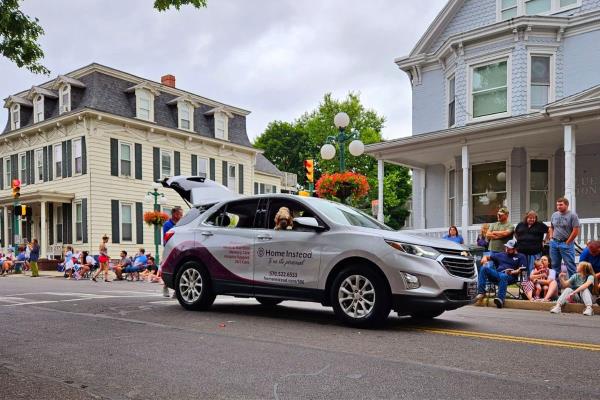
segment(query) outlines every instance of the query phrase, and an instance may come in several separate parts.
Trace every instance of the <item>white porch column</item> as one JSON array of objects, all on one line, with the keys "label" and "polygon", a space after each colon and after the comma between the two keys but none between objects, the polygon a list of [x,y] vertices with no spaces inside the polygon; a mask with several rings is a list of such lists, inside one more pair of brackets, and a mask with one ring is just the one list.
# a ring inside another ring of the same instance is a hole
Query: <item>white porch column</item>
[{"label": "white porch column", "polygon": [[463,144],[461,153],[462,175],[462,208],[461,212],[462,220],[462,235],[465,240],[465,244],[469,244],[468,232],[469,220],[470,198],[470,187],[469,183],[470,173],[469,174],[470,168],[468,146]]},{"label": "white porch column", "polygon": [[40,216],[40,224],[41,228],[40,237],[40,258],[47,256],[47,249],[48,245],[47,240],[47,232],[46,211],[46,202],[41,200],[40,207],[41,211]]},{"label": "white porch column", "polygon": [[575,125],[564,125],[564,142],[565,164],[565,197],[570,201],[570,210],[574,212],[576,211],[576,197],[575,193],[576,187],[576,180],[575,176],[576,168],[576,142]]},{"label": "white porch column", "polygon": [[384,213],[383,209],[384,201],[384,162],[382,159],[378,159],[378,207],[377,218],[379,222],[384,223]]},{"label": "white porch column", "polygon": [[13,221],[9,221],[8,212],[8,207],[4,205],[3,209],[4,227],[4,233],[5,243],[3,243],[5,250],[8,244],[8,243],[12,243],[12,240],[8,237],[9,235],[9,224]]}]

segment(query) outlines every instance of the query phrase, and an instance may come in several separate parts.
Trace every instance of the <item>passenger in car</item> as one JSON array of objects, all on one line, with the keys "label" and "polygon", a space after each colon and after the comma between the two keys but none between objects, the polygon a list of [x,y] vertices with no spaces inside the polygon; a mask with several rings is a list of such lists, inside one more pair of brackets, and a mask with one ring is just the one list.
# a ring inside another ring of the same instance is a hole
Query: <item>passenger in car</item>
[{"label": "passenger in car", "polygon": [[292,215],[288,207],[280,207],[278,211],[275,216],[275,225],[274,230],[291,230],[293,227],[293,220]]}]

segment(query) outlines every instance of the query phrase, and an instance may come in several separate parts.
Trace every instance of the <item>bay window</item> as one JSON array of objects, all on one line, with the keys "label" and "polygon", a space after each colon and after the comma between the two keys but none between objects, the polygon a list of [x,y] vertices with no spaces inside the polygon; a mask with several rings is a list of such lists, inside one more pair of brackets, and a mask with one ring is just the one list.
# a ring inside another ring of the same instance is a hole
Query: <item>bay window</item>
[{"label": "bay window", "polygon": [[509,96],[508,83],[508,60],[502,60],[478,66],[471,67],[471,101],[472,119],[495,115],[500,116],[508,113]]},{"label": "bay window", "polygon": [[501,20],[507,20],[516,17],[518,13],[518,7],[517,0],[500,0],[500,10]]},{"label": "bay window", "polygon": [[554,14],[563,12],[581,6],[582,0],[497,0],[497,12],[499,21],[503,21],[525,15],[529,16]]},{"label": "bay window", "polygon": [[496,214],[499,208],[506,206],[507,192],[507,170],[505,161],[501,161],[475,165],[472,165],[471,191],[472,193],[472,218],[474,224],[495,222],[497,219]]},{"label": "bay window", "polygon": [[525,0],[525,15],[536,15],[546,13],[551,11],[551,0]]}]

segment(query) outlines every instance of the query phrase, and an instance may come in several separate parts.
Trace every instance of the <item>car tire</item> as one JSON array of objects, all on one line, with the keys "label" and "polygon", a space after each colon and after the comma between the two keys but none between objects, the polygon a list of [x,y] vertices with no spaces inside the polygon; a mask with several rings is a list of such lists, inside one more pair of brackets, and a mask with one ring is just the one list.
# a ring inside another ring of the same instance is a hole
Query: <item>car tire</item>
[{"label": "car tire", "polygon": [[256,299],[262,306],[267,307],[274,307],[281,303],[283,299],[276,298],[262,297],[256,297]]},{"label": "car tire", "polygon": [[333,308],[336,315],[342,322],[350,326],[362,328],[372,328],[381,326],[386,320],[391,310],[392,301],[390,292],[384,278],[374,270],[364,266],[350,266],[339,272],[332,283],[330,295]]},{"label": "car tire", "polygon": [[203,266],[194,261],[190,261],[183,264],[179,270],[175,282],[174,289],[180,305],[186,309],[196,311],[208,309],[213,303],[216,297],[212,289],[212,285],[209,273]]},{"label": "car tire", "polygon": [[439,316],[445,312],[445,310],[426,310],[422,311],[416,312],[410,314],[411,318],[419,320],[428,320],[433,319]]}]

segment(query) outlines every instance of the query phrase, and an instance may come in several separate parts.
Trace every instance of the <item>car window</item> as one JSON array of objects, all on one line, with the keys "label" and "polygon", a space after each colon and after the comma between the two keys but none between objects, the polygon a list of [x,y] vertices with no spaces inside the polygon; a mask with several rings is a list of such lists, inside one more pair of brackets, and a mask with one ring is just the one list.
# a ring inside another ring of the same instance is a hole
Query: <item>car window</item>
[{"label": "car window", "polygon": [[237,201],[229,203],[222,207],[207,219],[206,223],[210,225],[232,228],[252,228],[254,224],[254,221],[258,204],[258,199],[250,199],[252,200]]},{"label": "car window", "polygon": [[193,207],[177,222],[176,226],[182,226],[188,224],[194,220],[199,216],[209,209],[213,205],[205,205],[203,206],[199,206]]},{"label": "car window", "polygon": [[[275,217],[280,209],[283,207],[287,208],[289,210],[291,218],[304,217],[315,217],[314,213],[304,205],[298,202],[292,200],[275,198],[270,200],[268,208],[267,225],[268,229],[275,229]],[[295,229],[292,223],[292,230]]]},{"label": "car window", "polygon": [[321,212],[338,224],[363,227],[377,229],[394,230],[383,224],[361,211],[351,207],[341,204],[328,201],[315,201],[313,205]]}]

